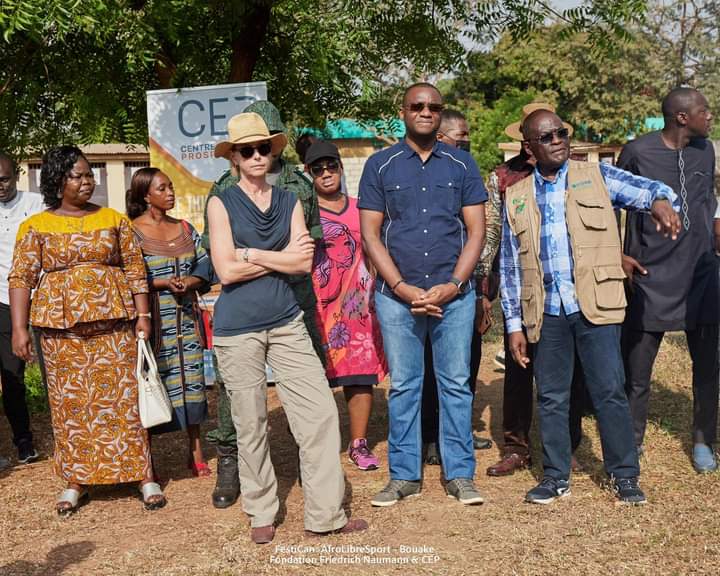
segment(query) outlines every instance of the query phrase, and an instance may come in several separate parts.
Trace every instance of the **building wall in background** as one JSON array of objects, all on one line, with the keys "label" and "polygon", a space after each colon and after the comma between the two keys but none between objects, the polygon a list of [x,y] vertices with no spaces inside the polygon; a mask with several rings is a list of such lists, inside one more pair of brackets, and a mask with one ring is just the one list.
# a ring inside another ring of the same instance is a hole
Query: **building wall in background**
[{"label": "building wall in background", "polygon": [[[149,165],[149,154],[146,147],[121,144],[106,144],[81,147],[96,174],[96,189],[94,201],[104,206],[108,206],[125,213],[125,192],[129,188],[132,175],[138,168]],[[358,139],[334,140],[341,154],[345,171],[345,182],[350,196],[357,197],[360,178],[367,158],[380,147],[378,140]],[[595,162],[608,161],[615,163],[622,146],[603,146],[577,142],[572,148],[573,158]],[[40,158],[30,158],[21,162],[18,186],[21,190],[39,191]],[[517,154],[521,146],[517,142],[497,144],[506,160]],[[716,189],[720,191],[720,140],[714,143],[718,159],[716,171]]]}]

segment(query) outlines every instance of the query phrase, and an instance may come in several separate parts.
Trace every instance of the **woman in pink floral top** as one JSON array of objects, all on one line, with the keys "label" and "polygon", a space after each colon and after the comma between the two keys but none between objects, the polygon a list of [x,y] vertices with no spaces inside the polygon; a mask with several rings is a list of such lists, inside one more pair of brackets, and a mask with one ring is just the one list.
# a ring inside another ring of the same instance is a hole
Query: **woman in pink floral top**
[{"label": "woman in pink floral top", "polygon": [[372,297],[374,280],[366,265],[362,250],[358,209],[355,200],[344,195],[341,190],[342,164],[336,147],[328,142],[318,141],[310,147],[306,155],[306,169],[311,174],[318,197],[323,234],[323,238],[316,250],[313,267],[313,283],[318,302],[317,310],[327,359],[326,372],[331,387],[342,386],[348,407],[351,440],[348,450],[349,459],[362,470],[378,469],[378,459],[369,449],[366,438],[368,423],[372,409],[373,387],[385,378],[386,366],[379,327],[376,322]]}]

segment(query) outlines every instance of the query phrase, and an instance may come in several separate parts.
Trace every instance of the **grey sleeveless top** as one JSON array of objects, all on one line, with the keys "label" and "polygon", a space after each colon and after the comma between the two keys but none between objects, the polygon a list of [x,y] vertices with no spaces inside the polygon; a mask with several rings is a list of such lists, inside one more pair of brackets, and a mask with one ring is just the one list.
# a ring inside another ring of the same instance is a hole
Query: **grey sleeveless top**
[{"label": "grey sleeveless top", "polygon": [[[271,273],[252,280],[224,285],[214,308],[213,335],[218,337],[229,336],[272,329],[288,323],[300,313],[297,301],[284,274]],[[238,186],[232,186],[217,194],[228,214],[235,248],[252,248],[275,251],[280,251],[286,247],[290,239],[291,218],[297,199],[291,192],[277,187],[272,187],[270,208],[262,212]]]}]

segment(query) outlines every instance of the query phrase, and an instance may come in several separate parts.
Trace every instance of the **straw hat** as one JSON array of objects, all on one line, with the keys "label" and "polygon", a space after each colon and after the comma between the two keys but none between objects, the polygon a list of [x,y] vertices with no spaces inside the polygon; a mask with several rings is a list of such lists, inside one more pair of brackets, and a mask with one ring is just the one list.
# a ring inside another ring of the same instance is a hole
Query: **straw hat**
[{"label": "straw hat", "polygon": [[[539,102],[533,102],[523,107],[521,120],[510,124],[504,130],[505,134],[514,140],[521,141],[525,140],[520,128],[521,128],[522,124],[529,115],[538,110],[547,110],[554,113],[555,111],[555,107],[549,103]],[[568,129],[571,137],[574,131],[573,127],[569,124],[563,121],[563,126]]]},{"label": "straw hat", "polygon": [[288,143],[287,136],[283,133],[278,133],[271,135],[262,117],[256,113],[250,112],[245,112],[231,117],[227,124],[228,140],[222,141],[216,144],[214,151],[215,158],[223,157],[229,159],[233,145],[250,144],[263,141],[270,141],[272,145],[272,149],[271,153],[274,155],[281,153]]}]

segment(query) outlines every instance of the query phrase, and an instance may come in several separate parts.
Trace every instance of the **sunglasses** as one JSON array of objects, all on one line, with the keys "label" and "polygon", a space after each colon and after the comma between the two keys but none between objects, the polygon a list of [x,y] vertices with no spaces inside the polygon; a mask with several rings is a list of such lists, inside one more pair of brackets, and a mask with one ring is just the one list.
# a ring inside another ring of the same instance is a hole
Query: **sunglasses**
[{"label": "sunglasses", "polygon": [[312,176],[316,178],[321,176],[326,170],[331,174],[335,174],[339,171],[340,165],[338,161],[334,160],[329,161],[316,163],[311,165],[309,169]]},{"label": "sunglasses", "polygon": [[240,147],[234,146],[232,149],[233,152],[237,152],[245,159],[249,159],[253,157],[256,150],[262,157],[267,156],[271,153],[272,149],[272,144],[267,142],[256,145],[249,145]]},{"label": "sunglasses", "polygon": [[561,140],[567,140],[569,137],[569,129],[564,127],[563,127],[541,135],[537,137],[529,139],[530,140],[536,141],[543,145],[547,145],[551,144],[556,136]]},{"label": "sunglasses", "polygon": [[426,107],[431,113],[436,114],[441,113],[444,109],[444,105],[437,103],[415,102],[405,106],[406,110],[416,113],[423,111]]}]

